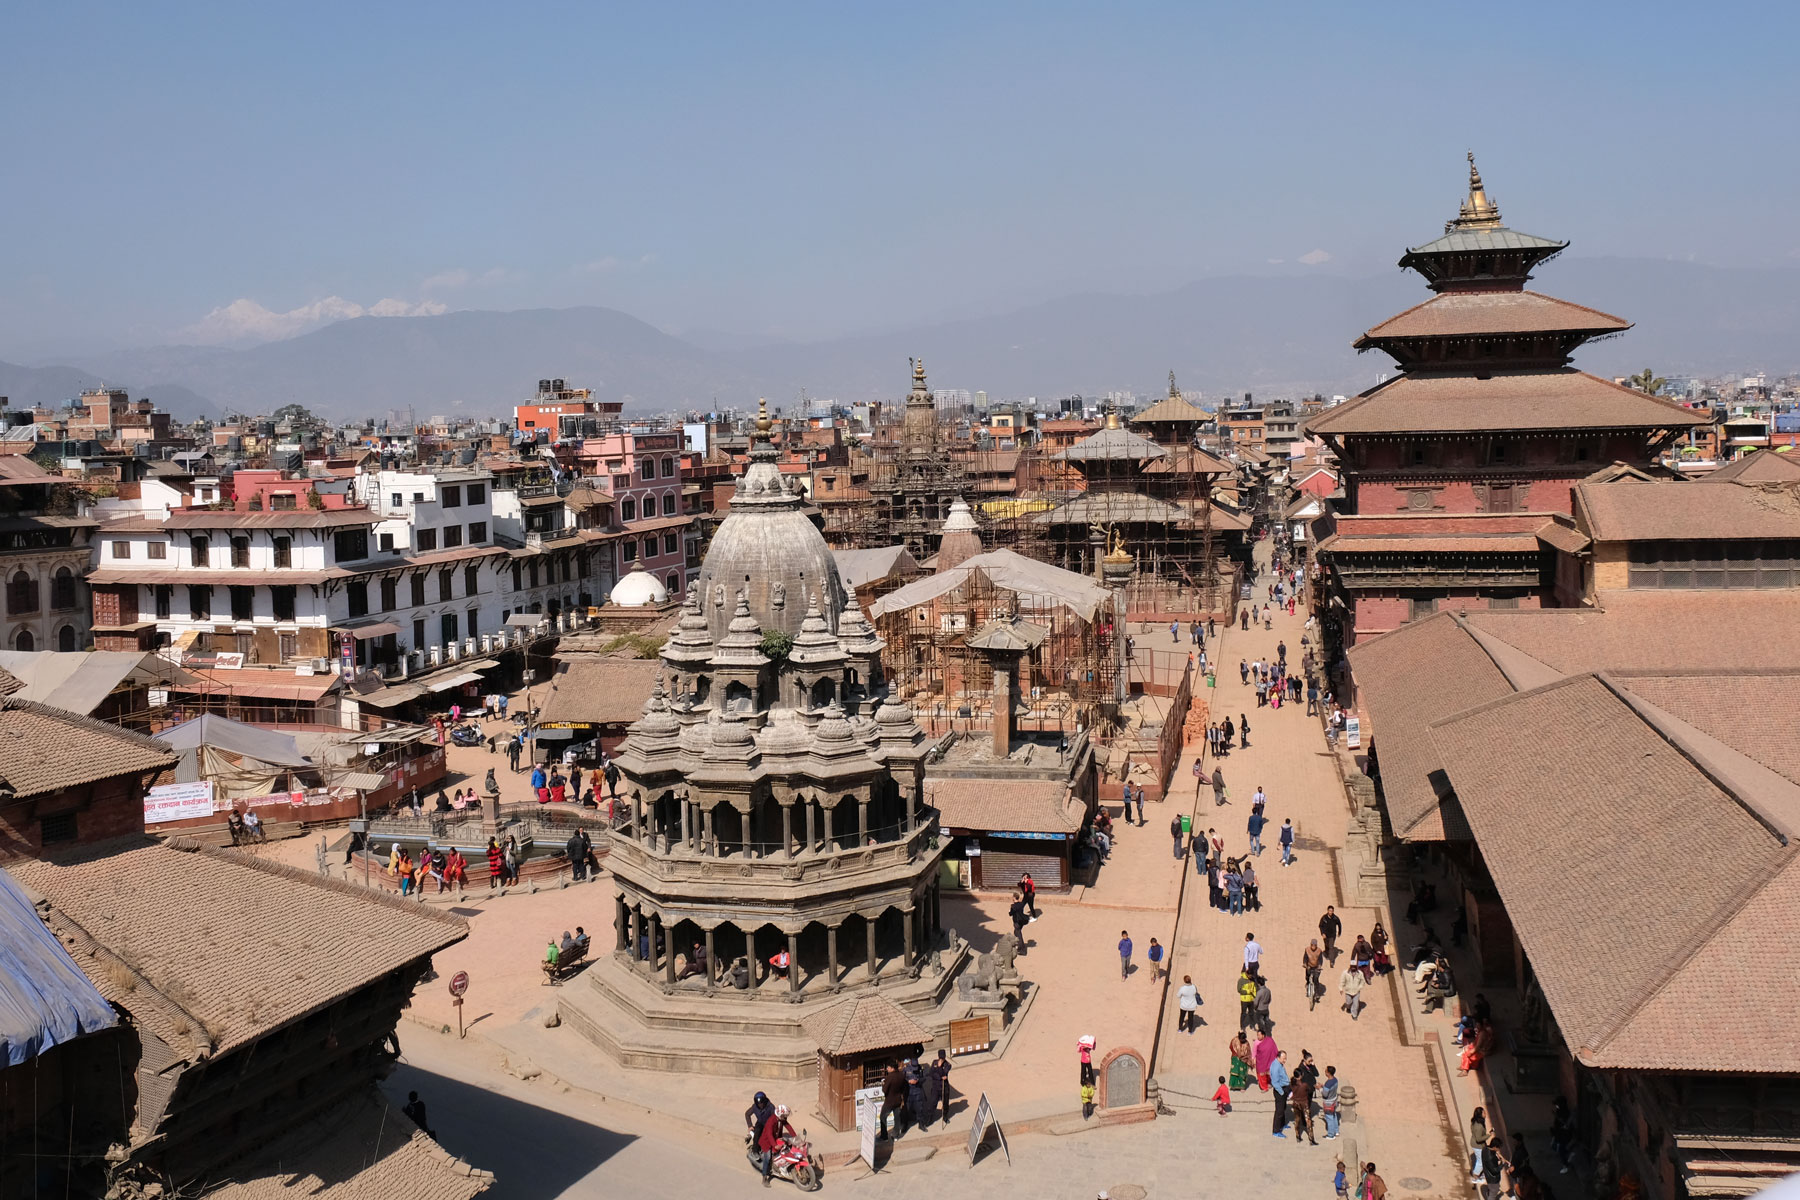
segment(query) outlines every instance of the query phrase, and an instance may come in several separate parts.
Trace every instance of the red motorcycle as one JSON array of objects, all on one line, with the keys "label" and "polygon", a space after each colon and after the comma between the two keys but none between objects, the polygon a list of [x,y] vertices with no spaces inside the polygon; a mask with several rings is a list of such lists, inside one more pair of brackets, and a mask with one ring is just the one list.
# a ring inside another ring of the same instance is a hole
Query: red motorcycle
[{"label": "red motorcycle", "polygon": [[[803,1130],[798,1138],[784,1139],[772,1154],[771,1177],[791,1182],[805,1192],[817,1191],[822,1185],[819,1170],[812,1157],[807,1133]],[[755,1147],[751,1138],[746,1136],[747,1160],[760,1174],[761,1168],[761,1154]]]}]

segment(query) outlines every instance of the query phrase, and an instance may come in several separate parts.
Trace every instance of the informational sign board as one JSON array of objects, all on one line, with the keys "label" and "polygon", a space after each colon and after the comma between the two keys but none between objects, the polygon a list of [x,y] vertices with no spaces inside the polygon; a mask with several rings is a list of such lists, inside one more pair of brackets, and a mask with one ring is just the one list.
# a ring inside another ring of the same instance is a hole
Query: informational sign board
[{"label": "informational sign board", "polygon": [[148,790],[144,802],[144,817],[146,825],[192,818],[212,816],[214,809],[214,784],[210,781],[159,785]]},{"label": "informational sign board", "polygon": [[969,1138],[968,1147],[971,1168],[974,1165],[978,1152],[990,1132],[997,1138],[1010,1166],[1010,1152],[999,1124],[993,1113],[987,1097],[983,1091],[976,1108]]},{"label": "informational sign board", "polygon": [[1355,716],[1347,716],[1345,725],[1346,745],[1349,749],[1359,749],[1361,745],[1360,717]]},{"label": "informational sign board", "polygon": [[856,1124],[860,1137],[860,1154],[873,1170],[875,1166],[875,1150],[883,1096],[883,1087],[859,1088],[855,1093],[855,1110]]},{"label": "informational sign board", "polygon": [[990,1017],[985,1015],[949,1021],[950,1053],[956,1055],[982,1052],[992,1048]]}]

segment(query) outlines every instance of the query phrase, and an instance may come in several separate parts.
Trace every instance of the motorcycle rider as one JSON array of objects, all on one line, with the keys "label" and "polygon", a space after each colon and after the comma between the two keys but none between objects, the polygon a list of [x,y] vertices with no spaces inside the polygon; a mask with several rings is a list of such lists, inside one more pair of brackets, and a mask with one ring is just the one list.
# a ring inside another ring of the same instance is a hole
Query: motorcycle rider
[{"label": "motorcycle rider", "polygon": [[764,1188],[771,1187],[771,1175],[774,1154],[785,1142],[793,1137],[794,1133],[787,1119],[791,1110],[785,1105],[779,1105],[763,1121],[757,1139]]}]

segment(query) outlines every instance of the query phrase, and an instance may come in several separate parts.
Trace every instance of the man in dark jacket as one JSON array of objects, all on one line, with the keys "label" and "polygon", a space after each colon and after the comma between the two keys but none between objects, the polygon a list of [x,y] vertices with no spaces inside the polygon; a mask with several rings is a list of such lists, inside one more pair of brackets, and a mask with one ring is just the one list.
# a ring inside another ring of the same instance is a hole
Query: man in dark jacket
[{"label": "man in dark jacket", "polygon": [[1009,908],[1009,914],[1013,927],[1013,933],[1018,945],[1018,955],[1023,956],[1026,952],[1025,940],[1022,932],[1028,922],[1028,915],[1022,893],[1015,891],[1013,900]]},{"label": "man in dark jacket", "polygon": [[878,1140],[889,1139],[888,1123],[891,1114],[894,1119],[894,1131],[892,1136],[896,1139],[904,1134],[906,1122],[905,1109],[908,1088],[905,1077],[898,1066],[891,1065],[887,1070],[883,1083],[883,1103],[878,1130]]}]

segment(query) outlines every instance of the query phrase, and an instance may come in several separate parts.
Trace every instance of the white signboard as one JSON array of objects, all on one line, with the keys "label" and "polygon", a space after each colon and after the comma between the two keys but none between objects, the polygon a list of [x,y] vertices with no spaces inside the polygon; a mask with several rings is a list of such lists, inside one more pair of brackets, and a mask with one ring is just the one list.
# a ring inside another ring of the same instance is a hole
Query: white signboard
[{"label": "white signboard", "polygon": [[214,810],[214,784],[210,781],[168,784],[152,787],[144,797],[145,825],[213,815]]},{"label": "white signboard", "polygon": [[855,1094],[856,1123],[860,1136],[860,1154],[872,1170],[875,1166],[875,1151],[880,1114],[883,1100],[883,1087],[877,1086],[857,1090]]},{"label": "white signboard", "polygon": [[1355,716],[1351,716],[1346,719],[1345,728],[1346,744],[1349,749],[1360,749],[1361,743],[1360,718]]}]

